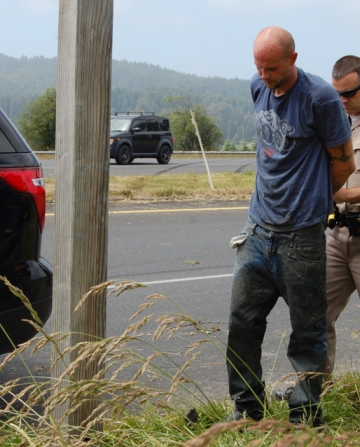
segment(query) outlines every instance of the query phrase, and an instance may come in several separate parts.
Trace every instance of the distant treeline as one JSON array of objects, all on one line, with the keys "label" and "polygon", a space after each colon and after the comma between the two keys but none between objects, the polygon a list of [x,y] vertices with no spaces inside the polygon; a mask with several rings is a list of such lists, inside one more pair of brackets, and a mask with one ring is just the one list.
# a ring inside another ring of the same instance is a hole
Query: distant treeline
[{"label": "distant treeline", "polygon": [[[239,145],[242,140],[251,141],[254,137],[255,133],[252,114],[252,103],[250,95],[248,80],[232,79],[227,79],[216,77],[201,77],[182,73],[145,63],[124,61],[113,61],[112,72],[112,109],[118,111],[148,111],[164,114],[173,111],[172,105],[165,99],[170,96],[181,96],[188,97],[193,104],[201,104],[214,119],[224,135],[224,139]],[[0,54],[0,107],[16,122],[24,105],[44,93],[47,88],[56,86],[57,68],[57,58],[29,57],[15,58]]]}]

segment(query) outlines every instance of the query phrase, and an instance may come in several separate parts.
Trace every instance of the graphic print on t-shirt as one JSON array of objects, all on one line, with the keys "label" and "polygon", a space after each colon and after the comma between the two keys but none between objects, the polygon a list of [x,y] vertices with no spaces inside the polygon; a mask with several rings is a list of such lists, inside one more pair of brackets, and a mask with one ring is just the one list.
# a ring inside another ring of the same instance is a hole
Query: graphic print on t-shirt
[{"label": "graphic print on t-shirt", "polygon": [[262,143],[265,155],[269,157],[273,155],[274,151],[267,146],[274,148],[278,151],[288,151],[293,147],[294,141],[289,145],[288,137],[294,133],[295,129],[291,126],[287,124],[286,120],[281,120],[277,114],[272,110],[267,111],[261,111],[256,114],[255,118],[257,134]]}]

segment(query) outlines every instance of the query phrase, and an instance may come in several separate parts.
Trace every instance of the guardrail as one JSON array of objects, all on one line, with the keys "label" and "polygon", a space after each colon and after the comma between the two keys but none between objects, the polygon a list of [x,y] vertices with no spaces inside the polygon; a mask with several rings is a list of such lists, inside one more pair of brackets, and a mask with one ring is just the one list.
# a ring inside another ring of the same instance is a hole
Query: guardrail
[{"label": "guardrail", "polygon": [[[207,154],[226,155],[248,155],[246,154],[252,155],[256,155],[256,151],[205,151],[205,155]],[[202,152],[200,151],[173,151],[173,154],[202,154]]]},{"label": "guardrail", "polygon": [[36,154],[55,154],[55,151],[32,151]]},{"label": "guardrail", "polygon": [[[257,151],[205,151],[205,154],[228,155],[255,155]],[[202,152],[200,151],[173,151],[173,154],[200,154],[201,156]],[[36,155],[37,154],[55,154],[55,151],[34,151]]]}]

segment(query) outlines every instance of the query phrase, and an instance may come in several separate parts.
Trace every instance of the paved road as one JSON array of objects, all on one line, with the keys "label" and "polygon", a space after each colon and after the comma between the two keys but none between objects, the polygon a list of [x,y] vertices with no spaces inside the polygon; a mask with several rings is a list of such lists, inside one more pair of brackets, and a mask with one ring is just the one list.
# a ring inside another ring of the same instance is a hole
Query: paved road
[{"label": "paved road", "polygon": [[[171,173],[206,173],[206,169],[205,164],[202,158],[172,158],[168,165],[159,165],[155,159],[136,159],[129,165],[124,166],[115,164],[114,160],[110,160],[110,175],[155,175]],[[249,158],[240,157],[236,158],[207,158],[210,171],[215,173],[222,172],[241,172],[250,170],[255,171],[256,167],[255,158]],[[55,160],[41,160],[45,177],[54,177],[55,173]]]},{"label": "paved road", "polygon": [[[231,277],[235,252],[228,247],[230,238],[239,233],[246,219],[248,202],[227,207],[222,204],[213,204],[201,210],[188,204],[179,209],[178,204],[151,204],[134,207],[112,208],[109,217],[109,259],[108,278],[116,280],[133,280],[147,284],[147,288],[127,292],[118,298],[111,295],[108,299],[107,336],[120,335],[129,323],[129,318],[150,294],[156,293],[166,295],[170,300],[160,302],[153,310],[161,314],[174,312],[170,299],[204,326],[209,333],[205,334],[188,325],[170,341],[156,342],[154,346],[169,354],[171,358],[180,363],[185,349],[201,338],[207,337],[218,344],[219,350],[210,342],[201,346],[202,354],[189,373],[209,397],[224,398],[227,394],[226,368],[223,355],[227,336],[227,327]],[[290,330],[287,306],[280,299],[270,315],[263,350],[264,376],[268,384],[272,384],[291,371],[286,355],[286,345]],[[345,370],[358,366],[358,339],[360,314],[358,298],[354,295],[338,323],[338,366]],[[27,356],[25,360],[34,375],[49,376],[50,351],[46,350],[31,358]],[[53,262],[53,233],[54,217],[49,207],[43,241],[43,254],[49,261]],[[0,380],[25,374],[20,361],[0,374]],[[174,366],[161,359],[161,366],[172,375],[175,371]],[[148,354],[150,349],[141,345],[137,347],[142,354]],[[149,329],[143,329],[144,336],[155,328],[151,324]],[[51,320],[47,325],[47,330],[51,332]]]}]

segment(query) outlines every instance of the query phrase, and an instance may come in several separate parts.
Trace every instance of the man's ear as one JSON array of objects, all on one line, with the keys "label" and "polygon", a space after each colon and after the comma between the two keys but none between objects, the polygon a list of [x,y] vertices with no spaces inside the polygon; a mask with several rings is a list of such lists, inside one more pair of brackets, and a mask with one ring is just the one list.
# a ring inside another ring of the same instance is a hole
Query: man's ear
[{"label": "man's ear", "polygon": [[291,65],[294,65],[297,59],[298,53],[294,52],[290,54],[290,61]]}]

